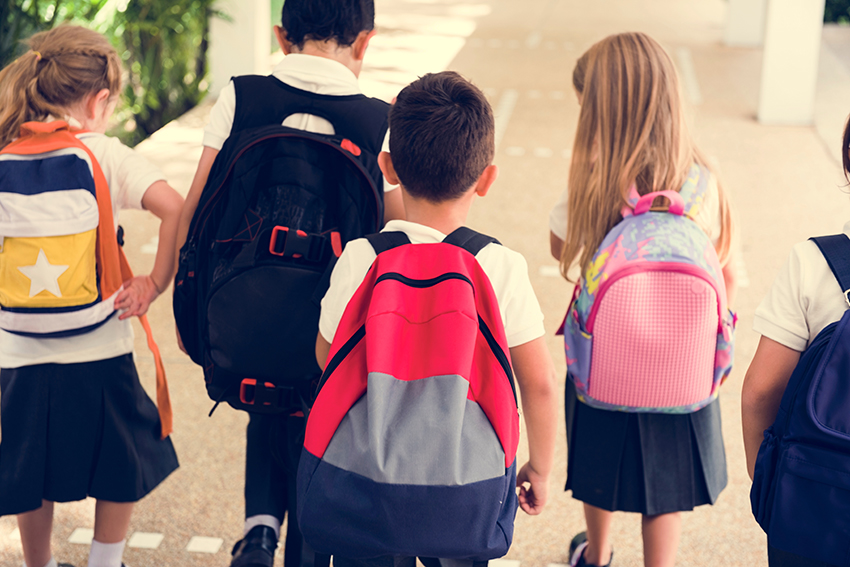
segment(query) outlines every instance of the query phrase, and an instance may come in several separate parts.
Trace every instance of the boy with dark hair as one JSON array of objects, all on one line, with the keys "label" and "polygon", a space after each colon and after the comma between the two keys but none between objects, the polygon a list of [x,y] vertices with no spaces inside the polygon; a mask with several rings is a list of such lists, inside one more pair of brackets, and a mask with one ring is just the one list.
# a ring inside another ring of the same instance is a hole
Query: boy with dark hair
[{"label": "boy with dark hair", "polygon": [[[366,50],[374,33],[374,0],[286,0],[282,8],[281,25],[274,27],[274,33],[286,57],[274,69],[271,76],[236,76],[220,93],[205,131],[201,158],[183,209],[178,234],[178,249],[182,246],[213,164],[226,139],[244,130],[269,125],[279,125],[348,139],[371,155],[376,155],[387,145],[387,103],[364,96],[359,89],[358,80]],[[294,473],[304,421],[299,412],[292,415],[251,415],[247,431],[244,538],[234,547],[231,567],[272,567],[283,518],[288,510],[294,510]],[[375,163],[368,167],[377,187],[384,187],[384,219],[401,218],[403,214],[400,192],[382,178]],[[301,538],[293,513],[288,522],[284,565],[296,567],[301,563]]]},{"label": "boy with dark hair", "polygon": [[[476,197],[486,195],[497,176],[497,167],[491,163],[494,155],[494,123],[491,107],[481,91],[453,71],[426,75],[402,90],[390,113],[390,153],[382,152],[378,160],[385,177],[391,182],[400,184],[407,220],[390,220],[382,232],[403,232],[412,245],[441,242],[450,234],[464,225],[469,210]],[[480,249],[475,259],[489,279],[499,306],[514,374],[519,385],[529,444],[529,460],[517,473],[517,484],[520,488],[519,505],[528,514],[539,514],[548,499],[548,482],[553,460],[557,413],[554,371],[544,338],[543,316],[527,275],[527,265],[522,255],[492,241]],[[378,255],[367,238],[349,242],[334,269],[329,290],[323,299],[316,348],[318,362],[324,367],[344,311]],[[416,558],[389,555],[372,559],[356,559],[334,555],[336,567],[385,567],[414,566]],[[429,567],[440,564],[440,559],[424,560]]]}]

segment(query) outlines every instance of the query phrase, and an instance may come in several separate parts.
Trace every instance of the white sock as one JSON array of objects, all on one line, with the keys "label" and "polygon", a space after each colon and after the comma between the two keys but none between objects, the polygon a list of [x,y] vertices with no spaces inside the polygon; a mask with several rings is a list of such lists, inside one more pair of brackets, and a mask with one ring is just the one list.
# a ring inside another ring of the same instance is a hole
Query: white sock
[{"label": "white sock", "polygon": [[[56,558],[51,557],[50,561],[43,567],[58,567],[58,565],[55,559]],[[27,566],[26,562],[22,562],[23,567],[27,567]]]},{"label": "white sock", "polygon": [[110,544],[103,543],[93,540],[91,545],[88,563],[88,567],[121,567],[122,563],[122,557],[126,541]]},{"label": "white sock", "polygon": [[281,523],[279,519],[271,515],[256,515],[250,517],[245,520],[243,537],[254,527],[261,525],[265,525],[274,529],[276,536],[279,540],[280,536]]}]

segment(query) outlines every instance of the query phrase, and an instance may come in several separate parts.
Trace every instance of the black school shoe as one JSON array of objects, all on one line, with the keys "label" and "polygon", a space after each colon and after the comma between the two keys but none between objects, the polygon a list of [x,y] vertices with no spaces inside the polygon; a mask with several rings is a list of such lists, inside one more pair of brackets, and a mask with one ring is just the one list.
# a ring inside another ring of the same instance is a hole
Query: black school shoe
[{"label": "black school shoe", "polygon": [[278,543],[278,539],[273,528],[263,525],[259,525],[252,528],[243,539],[237,542],[232,551],[233,558],[229,567],[273,567],[275,551]]},{"label": "black school shoe", "polygon": [[587,545],[587,532],[581,532],[574,537],[570,543],[569,554],[570,558],[569,567],[610,567],[613,559],[613,548],[608,563],[603,566],[595,566],[585,562],[584,555]]}]

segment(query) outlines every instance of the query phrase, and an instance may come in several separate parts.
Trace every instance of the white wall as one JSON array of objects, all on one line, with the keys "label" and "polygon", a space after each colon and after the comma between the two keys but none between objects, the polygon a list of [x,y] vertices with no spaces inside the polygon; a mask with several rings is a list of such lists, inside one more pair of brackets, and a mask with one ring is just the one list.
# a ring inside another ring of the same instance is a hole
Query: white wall
[{"label": "white wall", "polygon": [[230,21],[219,18],[213,18],[210,31],[210,46],[209,57],[211,84],[210,94],[216,95],[228,82],[232,76],[246,74],[269,74],[271,21],[269,0],[219,0],[214,7],[229,16]]}]

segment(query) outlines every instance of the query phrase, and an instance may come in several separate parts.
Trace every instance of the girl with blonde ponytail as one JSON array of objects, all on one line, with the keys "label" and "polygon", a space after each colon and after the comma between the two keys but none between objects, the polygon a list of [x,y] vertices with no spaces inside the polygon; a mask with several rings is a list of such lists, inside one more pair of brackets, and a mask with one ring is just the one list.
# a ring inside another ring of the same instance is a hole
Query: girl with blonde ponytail
[{"label": "girl with blonde ponytail", "polygon": [[[89,150],[106,177],[116,230],[120,208],[147,209],[160,219],[159,243],[152,272],[126,280],[114,299],[115,312],[103,322],[69,336],[52,337],[0,331],[0,515],[17,515],[26,567],[58,567],[50,549],[54,503],[96,498],[94,533],[88,567],[119,567],[133,506],[178,467],[171,439],[160,437],[161,423],[157,409],[140,385],[133,359],[133,333],[129,317],[143,315],[152,301],[166,289],[175,272],[175,237],[183,198],[166,183],[163,173],[139,154],[104,134],[121,89],[121,69],[117,53],[104,37],[83,27],[64,25],[29,38],[30,50],[0,72],[0,150],[24,135],[22,128],[26,123],[56,122],[48,128],[67,128]],[[65,188],[69,181],[45,174],[47,156],[34,168],[25,168],[22,158],[0,160],[0,308],[12,312],[7,302],[14,284],[25,290],[14,297],[60,299],[80,266],[64,260],[65,245],[56,246],[56,237],[77,247],[77,235],[29,238],[27,246],[13,246],[16,239],[2,233],[10,221],[32,223],[53,221],[26,217],[35,209],[31,197],[50,191],[72,192],[78,185]],[[22,189],[22,171],[30,172],[32,185]],[[15,233],[19,242],[33,235]],[[26,255],[38,249],[38,258]]]},{"label": "girl with blonde ponytail", "polygon": [[[587,274],[594,256],[607,233],[623,219],[622,212],[641,195],[662,191],[679,191],[693,175],[704,176],[707,189],[694,219],[716,248],[730,304],[735,286],[732,253],[733,226],[728,198],[688,133],[679,82],[671,58],[656,41],[639,32],[609,36],[591,47],[576,63],[572,79],[581,106],[569,174],[569,186],[550,215],[551,252],[561,262],[562,274],[570,281],[577,281],[576,271]],[[613,554],[609,531],[614,510],[637,512],[643,515],[644,564],[649,567],[673,566],[680,534],[680,512],[714,502],[727,481],[718,400],[693,413],[630,413],[592,407],[579,400],[574,383],[567,379],[566,412],[569,451],[567,487],[583,503],[588,530],[575,537],[570,547],[571,565],[609,565]],[[667,200],[659,197],[653,203],[652,210],[667,210]]]}]

